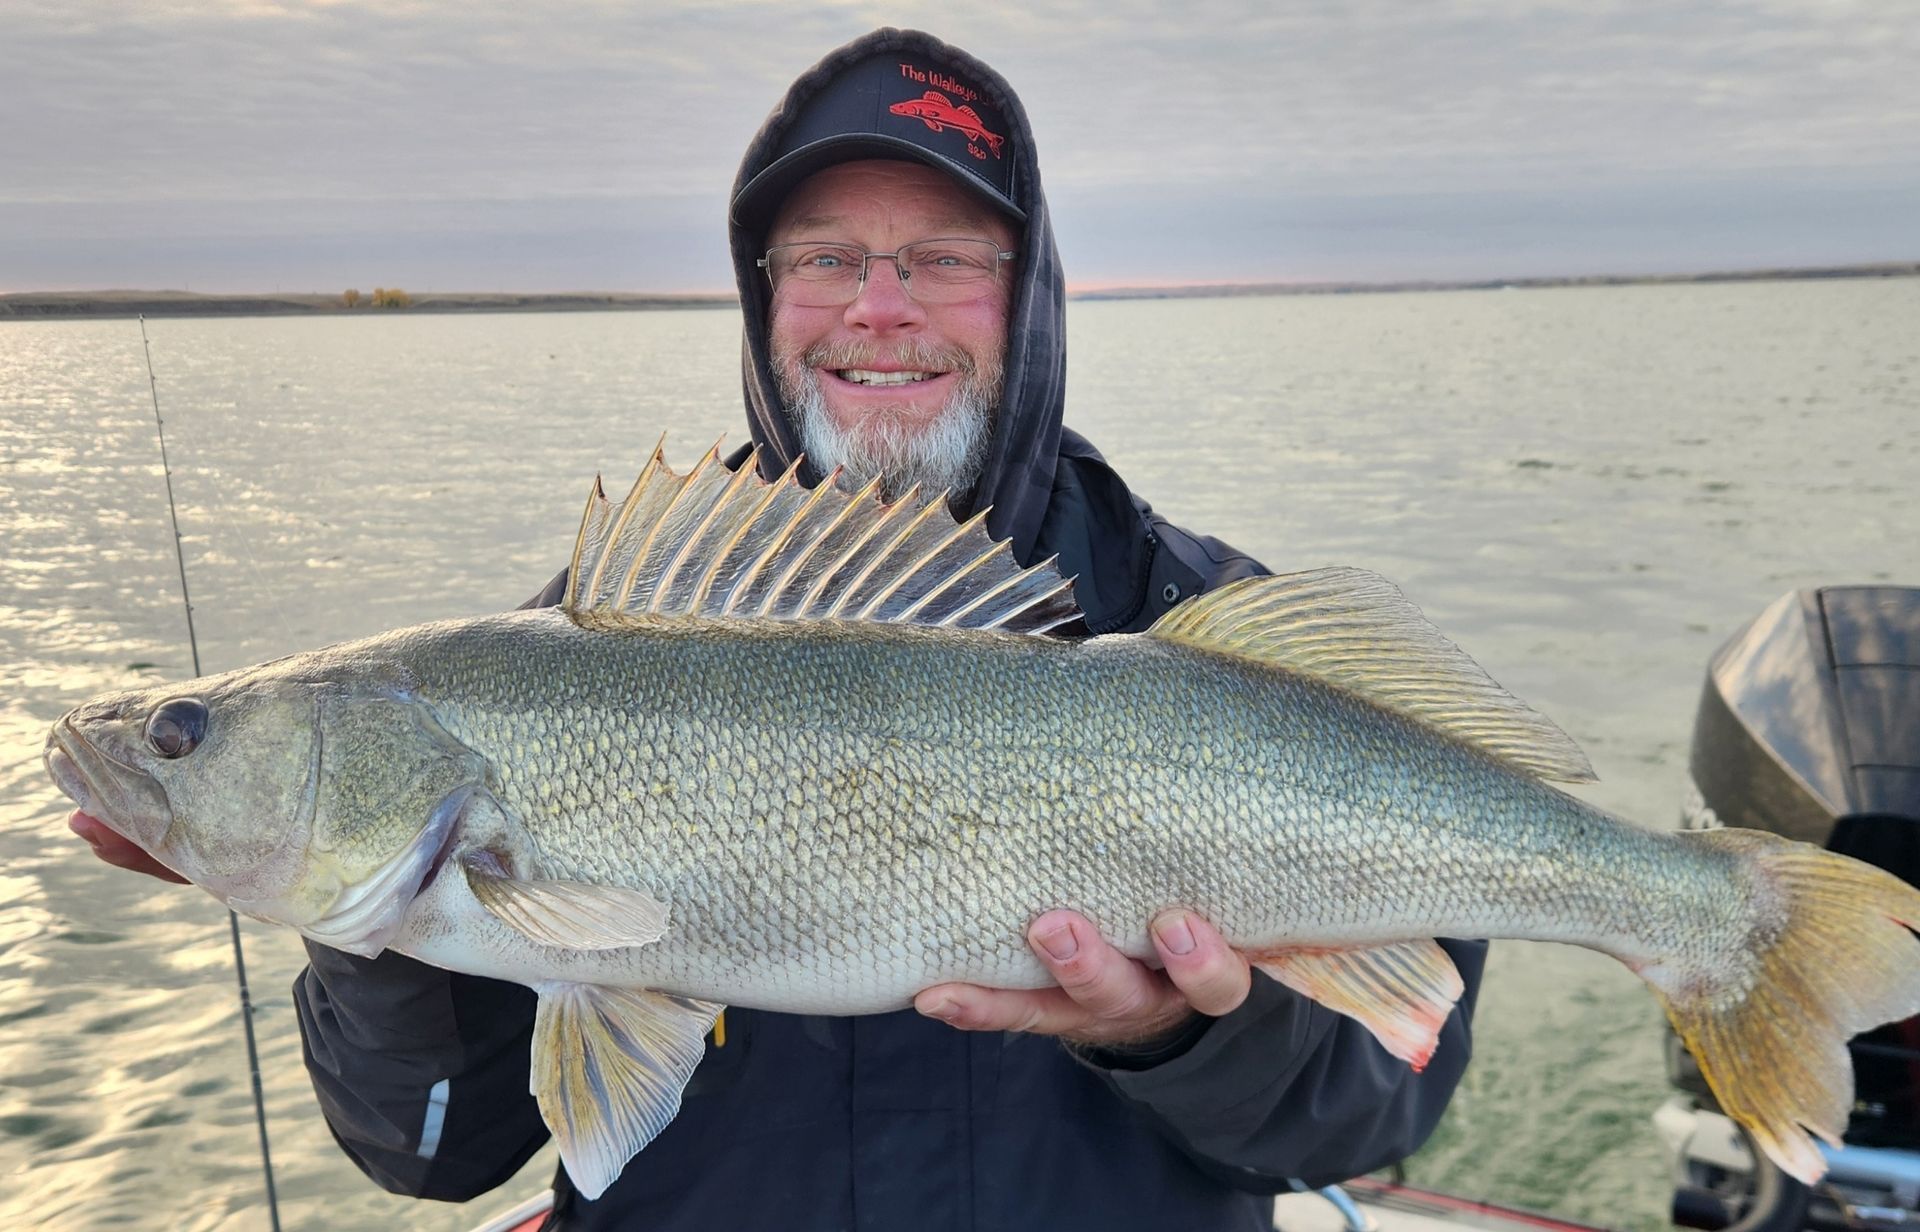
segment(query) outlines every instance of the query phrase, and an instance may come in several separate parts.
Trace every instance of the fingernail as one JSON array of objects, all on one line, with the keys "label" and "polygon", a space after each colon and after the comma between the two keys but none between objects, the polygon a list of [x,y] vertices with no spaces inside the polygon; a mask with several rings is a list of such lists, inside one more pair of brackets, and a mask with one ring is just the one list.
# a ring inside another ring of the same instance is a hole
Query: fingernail
[{"label": "fingernail", "polygon": [[1196,946],[1185,915],[1175,914],[1154,923],[1154,931],[1161,945],[1171,954],[1182,955],[1190,953]]},{"label": "fingernail", "polygon": [[951,1021],[957,1012],[957,1007],[951,999],[943,998],[919,1010],[924,1015],[944,1021]]},{"label": "fingernail", "polygon": [[1070,927],[1063,924],[1041,935],[1038,939],[1041,945],[1051,957],[1058,961],[1064,961],[1073,957],[1077,951],[1077,942]]}]

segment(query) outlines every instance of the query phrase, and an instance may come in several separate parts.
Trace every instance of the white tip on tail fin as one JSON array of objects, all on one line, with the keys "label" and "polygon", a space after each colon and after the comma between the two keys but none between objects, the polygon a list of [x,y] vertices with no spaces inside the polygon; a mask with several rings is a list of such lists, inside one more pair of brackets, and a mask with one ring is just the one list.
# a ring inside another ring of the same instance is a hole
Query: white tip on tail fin
[{"label": "white tip on tail fin", "polygon": [[1585,754],[1554,723],[1506,691],[1419,612],[1389,580],[1366,570],[1342,567],[1239,580],[1180,604],[1151,626],[1151,636],[1298,672],[1351,692],[1378,706],[1423,722],[1527,774],[1560,781],[1589,782],[1595,777]]},{"label": "white tip on tail fin", "polygon": [[1039,634],[1078,618],[1070,580],[1061,577],[1050,560],[1023,570],[1006,545],[987,536],[984,511],[960,524],[948,513],[944,494],[923,500],[917,491],[889,505],[877,499],[877,484],[850,495],[828,481],[808,490],[797,481],[798,461],[772,484],[759,477],[756,454],[729,471],[713,448],[683,477],[667,467],[657,446],[625,500],[614,506],[596,480],[580,525],[563,609],[575,618],[651,615],[890,622]]},{"label": "white tip on tail fin", "polygon": [[1681,834],[1682,840],[1728,851],[1749,863],[1763,899],[1772,903],[1749,932],[1746,968],[1736,972],[1643,971],[1659,995],[1678,1034],[1694,1056],[1721,1106],[1785,1172],[1810,1185],[1819,1179],[1827,1165],[1813,1138],[1838,1146],[1852,1107],[1853,1075],[1846,1041],[1865,1029],[1920,1014],[1920,891],[1884,870],[1844,856],[1758,831],[1722,829]]}]

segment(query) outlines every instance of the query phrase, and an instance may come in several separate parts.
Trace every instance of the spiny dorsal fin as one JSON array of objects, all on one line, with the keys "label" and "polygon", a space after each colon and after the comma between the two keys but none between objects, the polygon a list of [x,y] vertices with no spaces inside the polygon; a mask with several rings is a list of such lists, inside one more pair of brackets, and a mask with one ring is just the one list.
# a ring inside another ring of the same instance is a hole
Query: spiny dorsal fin
[{"label": "spiny dorsal fin", "polygon": [[1150,636],[1281,667],[1333,684],[1380,706],[1428,724],[1526,773],[1558,781],[1589,782],[1595,777],[1586,756],[1555,724],[1504,690],[1421,614],[1389,580],[1368,571],[1352,568],[1329,568],[1286,575],[1244,579],[1190,600],[1167,613],[1149,631]]},{"label": "spiny dorsal fin", "polygon": [[1078,618],[1070,580],[1061,578],[1052,559],[1022,570],[1006,544],[988,538],[984,511],[959,524],[948,513],[944,494],[923,500],[917,490],[891,504],[879,501],[877,482],[850,496],[829,480],[809,490],[797,481],[798,461],[772,484],[758,477],[756,453],[730,472],[714,447],[684,477],[671,471],[657,446],[623,503],[613,505],[596,479],[577,539],[564,609],[576,619],[613,613],[892,622],[1039,634]]}]

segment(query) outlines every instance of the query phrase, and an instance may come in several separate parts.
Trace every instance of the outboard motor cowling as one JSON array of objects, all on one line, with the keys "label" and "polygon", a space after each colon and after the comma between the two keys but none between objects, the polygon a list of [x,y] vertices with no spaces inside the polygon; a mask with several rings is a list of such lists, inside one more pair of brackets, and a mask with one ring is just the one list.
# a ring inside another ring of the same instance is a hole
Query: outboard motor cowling
[{"label": "outboard motor cowling", "polygon": [[[1690,769],[1701,802],[1724,825],[1761,829],[1820,845],[1862,841],[1845,833],[1856,818],[1881,818],[1908,823],[1895,831],[1909,834],[1920,821],[1920,587],[1850,586],[1789,593],[1771,605],[1713,655],[1696,721]],[[1872,861],[1920,885],[1920,847],[1903,838],[1894,847],[1918,857],[1904,867]]]},{"label": "outboard motor cowling", "polygon": [[[1684,827],[1705,829],[1720,825],[1764,830],[1854,856],[1920,886],[1920,586],[1833,586],[1789,593],[1769,606],[1712,656],[1695,723]],[[1672,1040],[1668,1070],[1675,1085],[1691,1093],[1690,1112],[1671,1104],[1661,1112],[1683,1152],[1674,1216],[1687,1226],[1755,1230],[1881,1226],[1868,1210],[1901,1227],[1920,1220],[1920,1017],[1884,1026],[1850,1041],[1857,1098],[1841,1151],[1829,1153],[1831,1170],[1819,1193],[1811,1194],[1746,1151],[1712,1144],[1740,1131],[1719,1112],[1692,1058]]]}]

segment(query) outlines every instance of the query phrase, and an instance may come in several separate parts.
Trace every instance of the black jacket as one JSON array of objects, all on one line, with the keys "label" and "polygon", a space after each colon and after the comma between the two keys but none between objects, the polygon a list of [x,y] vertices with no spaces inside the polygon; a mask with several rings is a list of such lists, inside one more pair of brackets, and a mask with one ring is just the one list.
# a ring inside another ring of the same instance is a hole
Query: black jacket
[{"label": "black jacket", "polygon": [[[1468,988],[1423,1074],[1388,1056],[1358,1023],[1325,1010],[1256,973],[1250,1000],[1229,1016],[1203,1021],[1149,1053],[1073,1052],[1048,1037],[962,1033],[909,1011],[857,1018],[802,1017],[733,1009],[687,1089],[681,1113],[596,1203],[580,1201],[560,1174],[554,1228],[838,1230],[1087,1229],[1269,1229],[1270,1195],[1296,1177],[1318,1185],[1380,1167],[1414,1150],[1435,1125],[1469,1057],[1468,1023],[1485,947],[1448,941]],[[393,953],[365,961],[309,944],[312,963],[294,988],[310,1073],[336,1140],[372,1178],[393,1191],[458,1201],[486,1191],[512,1175],[547,1137],[527,1085],[533,995],[528,989],[434,969]],[[741,183],[762,166],[793,106],[839,65],[884,49],[933,51],[970,72],[1018,124],[1010,140],[1028,220],[1014,302],[1004,398],[986,477],[956,512],[993,504],[989,525],[1025,562],[1056,554],[1075,583],[1089,633],[1141,630],[1185,596],[1265,569],[1216,539],[1193,535],[1154,515],[1086,441],[1063,427],[1064,290],[1024,112],[1001,77],[963,54],[915,32],[880,31],[837,52],[799,81],[747,153]],[[736,229],[734,243],[746,321],[745,384],[752,431],[770,474],[785,466],[796,447],[766,370],[764,286],[752,264],[762,238]],[[560,578],[532,602],[557,601]]]}]

